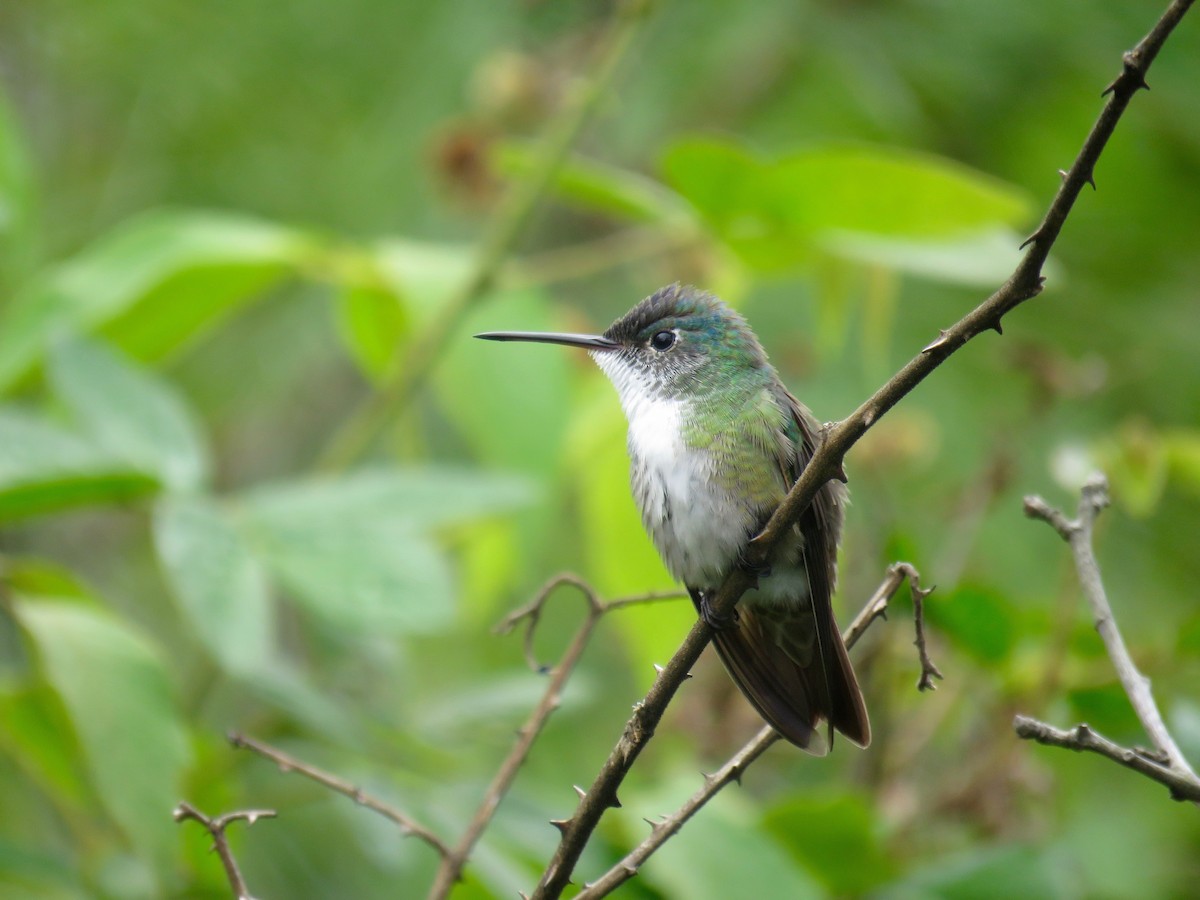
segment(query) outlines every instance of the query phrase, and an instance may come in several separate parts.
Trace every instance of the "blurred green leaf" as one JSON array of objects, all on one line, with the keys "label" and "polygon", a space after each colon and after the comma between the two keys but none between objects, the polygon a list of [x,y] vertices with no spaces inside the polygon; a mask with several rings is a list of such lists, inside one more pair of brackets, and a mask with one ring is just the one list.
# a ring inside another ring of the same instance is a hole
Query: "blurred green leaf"
[{"label": "blurred green leaf", "polygon": [[855,262],[885,267],[892,270],[943,282],[971,287],[990,288],[1006,280],[1016,267],[1022,254],[1019,247],[1023,238],[1010,228],[981,229],[964,236],[922,240],[843,231],[832,231],[820,237],[817,242],[826,252]]},{"label": "blurred green leaf", "polygon": [[292,588],[298,599],[326,620],[363,631],[421,632],[439,629],[451,621],[454,613],[453,581],[444,555],[423,533],[436,527],[508,511],[528,501],[532,495],[528,483],[516,478],[485,475],[467,470],[431,468],[365,472],[342,478],[259,489],[242,497],[237,516],[254,551]]},{"label": "blurred green leaf", "polygon": [[339,331],[354,360],[365,374],[376,379],[383,374],[408,330],[409,323],[405,307],[393,289],[379,285],[352,285],[342,290],[337,300],[337,316]]},{"label": "blurred green leaf", "polygon": [[1176,480],[1195,495],[1200,495],[1200,431],[1189,429],[1179,429],[1164,433],[1163,440],[1167,465],[1171,478]]},{"label": "blurred green leaf", "polygon": [[198,489],[208,478],[208,462],[201,433],[184,402],[170,386],[97,342],[75,339],[56,342],[49,357],[49,377],[56,393],[99,446],[140,470],[157,473],[165,486],[177,490]]},{"label": "blurred green leaf", "polygon": [[[694,219],[693,210],[687,202],[660,182],[638,173],[577,155],[566,159],[555,177],[554,188],[559,196],[588,210],[636,221],[691,223]],[[493,163],[502,174],[509,176],[525,176],[540,164],[542,153],[539,145],[526,142],[506,141],[496,145],[493,151]]]},{"label": "blurred green leaf", "polygon": [[872,806],[863,797],[847,794],[825,795],[790,799],[767,810],[764,821],[767,829],[806,869],[819,877],[833,895],[860,895],[894,877],[897,867],[884,850],[879,823],[874,819]]},{"label": "blurred green leaf", "polygon": [[365,521],[357,525],[336,526],[316,520],[289,524],[279,520],[262,520],[251,514],[244,517],[245,531],[257,555],[292,589],[295,598],[328,624],[362,633],[419,633],[437,631],[452,621],[455,609],[452,572],[444,555],[430,540],[397,523]]},{"label": "blurred green leaf", "polygon": [[1018,625],[1018,610],[1003,595],[984,585],[967,583],[960,586],[951,594],[925,606],[926,615],[931,625],[981,662],[987,664],[1001,662],[1009,656],[1020,632]]},{"label": "blurred green leaf", "polygon": [[9,900],[89,900],[94,896],[78,883],[77,865],[74,860],[58,856],[33,843],[20,843],[0,838],[0,895]]},{"label": "blurred green leaf", "polygon": [[429,465],[409,468],[363,470],[344,477],[319,479],[261,487],[240,495],[238,502],[240,511],[256,523],[282,527],[298,523],[321,522],[324,527],[353,529],[365,527],[365,523],[385,523],[403,527],[414,533],[512,511],[531,502],[535,496],[532,483],[521,476],[492,474],[463,467]]},{"label": "blurred green leaf", "polygon": [[1062,897],[1060,880],[1050,857],[1035,848],[1020,846],[972,849],[921,869],[899,884],[881,891],[878,896],[887,900],[925,900],[934,896],[946,900],[1007,900],[1014,897]]},{"label": "blurred green leaf", "polygon": [[160,874],[170,869],[177,837],[163,822],[180,795],[182,773],[191,759],[186,734],[175,705],[165,664],[154,647],[127,626],[101,611],[45,598],[25,598],[12,604],[16,615],[37,648],[44,675],[62,699],[80,741],[87,769],[107,810],[145,860],[152,863]]},{"label": "blurred green leaf", "polygon": [[[786,898],[820,898],[828,895],[804,868],[797,866],[775,839],[775,834],[755,821],[753,811],[737,795],[725,793],[709,803],[701,814],[689,820],[681,832],[665,844],[638,873],[639,879],[656,888],[666,897],[700,900],[761,897]],[[639,817],[653,811],[673,809],[699,785],[677,777],[649,796],[640,799],[641,813],[623,813],[628,831],[640,838],[647,829]]]},{"label": "blurred green leaf", "polygon": [[275,657],[275,615],[262,566],[250,554],[238,533],[214,503],[202,498],[166,498],[157,505],[154,518],[155,544],[167,578],[193,633],[227,672],[250,675],[279,664]]},{"label": "blurred green leaf", "polygon": [[1114,499],[1132,515],[1139,517],[1148,516],[1157,508],[1166,486],[1168,475],[1168,447],[1161,434],[1142,419],[1132,419],[1122,424],[1117,433],[1104,442],[1099,452],[1106,472],[1110,480]]},{"label": "blurred green leaf", "polygon": [[857,235],[933,242],[938,249],[928,253],[922,274],[937,277],[954,270],[958,279],[968,263],[951,264],[952,239],[968,242],[960,246],[971,259],[978,259],[979,251],[968,239],[975,234],[1021,223],[1028,216],[1029,202],[1013,187],[947,159],[900,149],[839,144],[816,145],[774,160],[762,159],[735,142],[696,138],[672,145],[663,161],[667,181],[696,206],[717,234],[753,265],[767,272],[806,265],[817,243],[832,240],[828,247],[867,256],[881,253],[882,244],[850,236]]},{"label": "blurred green leaf", "polygon": [[[567,423],[572,413],[572,371],[592,364],[583,354],[564,347],[508,345],[465,339],[452,345],[434,379],[445,415],[456,424],[481,459],[507,469],[528,472],[543,478],[554,473],[559,466]],[[471,314],[460,330],[463,335],[501,328],[528,330],[560,330],[561,322],[552,315],[548,299],[538,292],[504,292]]]},{"label": "blurred green leaf", "polygon": [[6,410],[0,412],[0,522],[93,504],[126,501],[154,492],[160,485],[151,474],[140,471],[71,433],[22,412]]},{"label": "blurred green leaf", "polygon": [[474,248],[469,245],[443,244],[394,238],[375,243],[369,248],[381,277],[385,279],[394,295],[404,299],[408,311],[417,327],[427,323],[468,276],[474,263]]},{"label": "blurred green leaf", "polygon": [[27,689],[9,694],[0,694],[0,742],[18,763],[26,777],[30,778],[61,807],[81,814],[87,801],[95,798],[78,765],[78,749],[60,699],[45,684],[33,684]]},{"label": "blurred green leaf", "polygon": [[1111,739],[1119,741],[1126,735],[1140,734],[1140,724],[1130,705],[1128,697],[1119,684],[1115,682],[1097,687],[1082,687],[1071,689],[1067,694],[1072,710],[1072,717],[1087,723]]},{"label": "blurred green leaf", "polygon": [[312,251],[309,237],[269,222],[232,214],[190,211],[158,211],[133,219],[47,272],[15,298],[0,318],[0,389],[8,389],[38,363],[52,337],[64,330],[83,332],[103,330],[115,344],[141,359],[159,358],[300,267]]},{"label": "blurred green leaf", "polygon": [[35,191],[23,135],[6,98],[0,93],[0,271],[6,274],[14,262],[20,263],[32,236],[30,232]]}]

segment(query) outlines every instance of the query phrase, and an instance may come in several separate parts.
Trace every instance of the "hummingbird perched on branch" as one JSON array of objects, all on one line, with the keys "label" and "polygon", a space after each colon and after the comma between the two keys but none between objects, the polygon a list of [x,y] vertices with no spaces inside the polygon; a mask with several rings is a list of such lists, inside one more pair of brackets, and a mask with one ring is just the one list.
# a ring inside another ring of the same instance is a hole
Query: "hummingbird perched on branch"
[{"label": "hummingbird perched on branch", "polygon": [[713,626],[716,650],[737,686],[767,722],[792,743],[818,754],[827,748],[817,726],[823,721],[863,748],[870,742],[870,727],[861,693],[831,609],[846,492],[839,481],[825,484],[731,616],[717,621],[708,603],[795,481],[814,452],[819,424],[810,412],[787,391],[747,322],[713,295],[677,284],[663,288],[639,303],[601,335],[525,332],[492,332],[476,335],[487,340],[553,343],[585,348],[614,384],[627,420],[632,490],[645,527],[671,574],[686,586],[701,616]]}]

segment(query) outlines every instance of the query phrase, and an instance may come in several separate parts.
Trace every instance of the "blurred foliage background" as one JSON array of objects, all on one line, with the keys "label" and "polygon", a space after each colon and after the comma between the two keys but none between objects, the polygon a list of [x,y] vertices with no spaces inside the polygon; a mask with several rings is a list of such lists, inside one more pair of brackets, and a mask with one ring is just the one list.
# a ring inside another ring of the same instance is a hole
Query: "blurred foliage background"
[{"label": "blurred foliage background", "polygon": [[[467,338],[482,328],[600,330],[639,298],[674,279],[708,286],[746,312],[790,386],[822,419],[838,418],[1005,277],[1100,107],[1099,92],[1158,13],[1157,5],[1048,0],[1039,4],[658,2],[562,173],[492,289],[456,325],[426,384],[353,465],[318,473],[318,461],[364,396],[421,342],[464,277],[505,190],[538,168],[537,138],[582,92],[616,14],[612,3],[298,1],[288,4],[57,0],[0,5],[0,549],[0,892],[7,897],[223,897],[229,889],[200,829],[170,821],[182,797],[209,811],[274,807],[281,817],[233,835],[249,883],[259,897],[388,896],[423,892],[437,863],[431,851],[365,810],[224,743],[239,728],[359,782],[454,839],[545,682],[491,626],[556,571],[575,569],[608,595],[669,587],[627,495],[623,424],[613,392],[586,359],[557,348],[482,345]],[[1140,733],[1084,612],[1062,542],[1021,515],[1021,495],[1039,491],[1065,507],[1092,466],[1109,473],[1118,502],[1102,521],[1098,550],[1117,614],[1185,752],[1200,762],[1200,555],[1200,309],[1200,37],[1185,20],[1136,98],[1056,248],[1047,291],[949,363],[876,427],[848,458],[853,504],[843,551],[839,618],[847,622],[893,559],[910,559],[938,589],[929,605],[942,689],[919,697],[905,602],[855,650],[877,737],[867,753],[843,746],[821,761],[779,745],[689,825],[623,891],[628,897],[1180,896],[1200,879],[1200,822],[1158,787],[1104,761],[1018,743],[1010,719],[1019,711],[1137,743]],[[694,614],[685,603],[629,610],[606,621],[458,890],[459,897],[513,896],[534,883],[559,836],[546,820],[566,813]],[[707,656],[634,772],[579,869],[585,879],[613,862],[758,727],[754,715]],[[581,611],[564,597],[539,633],[538,655],[552,661]]]}]

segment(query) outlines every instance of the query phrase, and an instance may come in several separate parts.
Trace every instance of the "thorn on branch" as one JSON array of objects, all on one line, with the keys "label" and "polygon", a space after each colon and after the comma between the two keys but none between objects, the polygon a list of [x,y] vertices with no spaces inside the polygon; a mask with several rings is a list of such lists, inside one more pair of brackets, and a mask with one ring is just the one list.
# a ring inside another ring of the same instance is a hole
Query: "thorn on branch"
[{"label": "thorn on branch", "polygon": [[991,327],[997,334],[1003,336],[1004,333],[1000,317],[999,319],[998,317]]},{"label": "thorn on branch", "polygon": [[939,329],[939,337],[924,347],[921,352],[926,355],[948,343],[949,330],[945,329]]}]

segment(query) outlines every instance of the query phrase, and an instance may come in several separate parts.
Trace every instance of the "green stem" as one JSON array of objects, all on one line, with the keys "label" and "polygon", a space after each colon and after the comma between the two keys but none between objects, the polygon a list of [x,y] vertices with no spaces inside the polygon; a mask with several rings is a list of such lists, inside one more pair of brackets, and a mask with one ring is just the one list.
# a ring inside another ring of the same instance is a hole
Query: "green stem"
[{"label": "green stem", "polygon": [[323,471],[342,471],[361,457],[396,414],[407,405],[430,371],[466,313],[492,288],[509,252],[529,222],[560,167],[607,92],[615,72],[644,23],[651,4],[642,0],[630,0],[622,4],[608,42],[577,101],[550,127],[542,157],[528,177],[514,186],[494,214],[480,249],[474,269],[430,325],[420,341],[396,350],[380,384],[351,414],[324,449],[316,466]]}]

